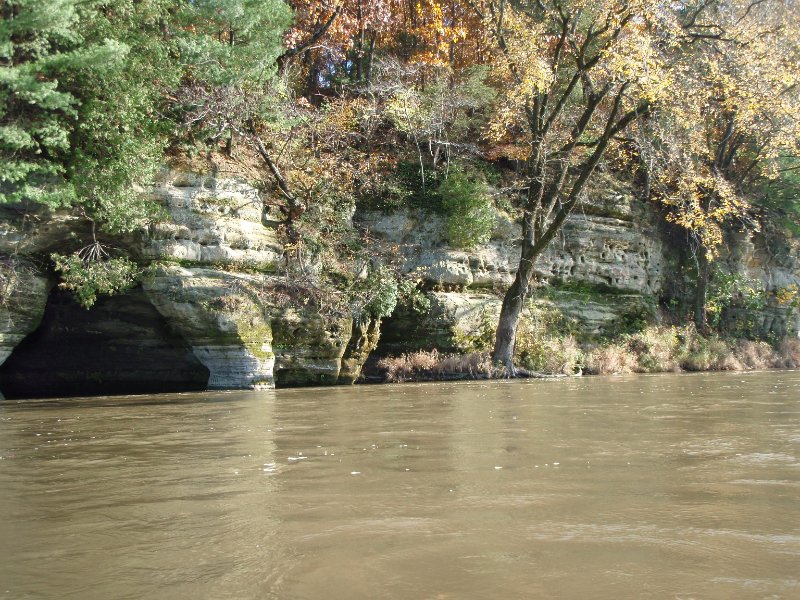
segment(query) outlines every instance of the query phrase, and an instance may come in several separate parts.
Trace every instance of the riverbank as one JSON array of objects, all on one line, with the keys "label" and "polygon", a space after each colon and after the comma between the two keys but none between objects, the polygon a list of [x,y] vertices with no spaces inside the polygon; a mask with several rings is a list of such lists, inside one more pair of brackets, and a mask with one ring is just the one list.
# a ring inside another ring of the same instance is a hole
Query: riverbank
[{"label": "riverbank", "polygon": [[[773,345],[767,342],[699,334],[692,326],[679,327],[649,327],[640,332],[609,340],[580,341],[571,335],[546,336],[538,339],[521,338],[518,342],[516,361],[526,375],[546,377],[586,374],[597,375],[694,371],[735,371],[800,368],[800,339],[783,340]],[[368,377],[374,381],[398,382],[504,378],[508,376],[506,369],[492,363],[488,347],[457,353],[442,353],[436,350],[414,352],[380,359]]]}]

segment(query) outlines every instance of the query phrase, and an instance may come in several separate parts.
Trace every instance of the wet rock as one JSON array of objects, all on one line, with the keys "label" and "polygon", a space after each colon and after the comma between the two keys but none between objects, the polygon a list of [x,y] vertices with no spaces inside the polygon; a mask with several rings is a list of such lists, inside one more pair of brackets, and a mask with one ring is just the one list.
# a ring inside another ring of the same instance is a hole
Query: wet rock
[{"label": "wet rock", "polygon": [[365,321],[353,323],[349,341],[343,354],[337,383],[346,385],[355,383],[359,379],[364,365],[379,343],[381,331],[381,320],[372,318]]}]

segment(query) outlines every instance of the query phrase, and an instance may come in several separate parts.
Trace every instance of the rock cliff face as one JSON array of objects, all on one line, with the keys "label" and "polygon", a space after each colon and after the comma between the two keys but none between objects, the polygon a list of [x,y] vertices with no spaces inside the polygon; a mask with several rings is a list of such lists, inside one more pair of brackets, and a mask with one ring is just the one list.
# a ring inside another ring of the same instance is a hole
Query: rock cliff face
[{"label": "rock cliff face", "polygon": [[[800,240],[792,240],[766,232],[759,235],[753,235],[741,232],[730,233],[721,257],[730,272],[743,274],[747,278],[761,282],[767,290],[774,291],[800,289]],[[788,336],[796,337],[800,336],[800,310],[786,303],[772,302],[755,314],[745,314],[745,311],[733,311],[725,317],[730,321],[754,319],[753,328],[759,335],[780,338]]]},{"label": "rock cliff face", "polygon": [[[498,313],[503,289],[511,282],[518,257],[519,227],[508,218],[499,218],[489,244],[471,251],[453,250],[443,242],[441,221],[424,212],[358,213],[355,220],[373,235],[401,251],[406,272],[415,272],[424,282],[432,305],[428,315],[407,314],[400,310],[382,323],[328,318],[275,307],[262,291],[275,279],[282,252],[273,224],[264,213],[258,191],[243,180],[182,172],[167,172],[150,193],[164,208],[168,218],[126,244],[128,252],[158,265],[132,293],[100,301],[95,309],[85,312],[54,288],[55,277],[44,268],[49,252],[68,249],[69,232],[88,230],[88,224],[70,215],[26,215],[6,209],[0,216],[0,366],[0,389],[14,395],[51,395],[84,389],[101,393],[150,389],[135,382],[157,382],[161,389],[236,388],[352,383],[359,377],[363,363],[376,347],[382,355],[426,348],[453,349],[454,334],[475,332]],[[536,265],[537,278],[547,289],[534,304],[559,312],[590,334],[611,334],[629,319],[653,316],[657,297],[674,283],[678,260],[650,208],[634,198],[632,190],[612,179],[600,180],[583,210],[576,213]],[[800,284],[800,264],[797,245],[770,246],[766,236],[740,236],[730,241],[725,261],[731,269],[761,280],[773,290]],[[770,306],[759,315],[759,328],[777,335],[798,335],[798,317],[784,306]],[[39,389],[25,386],[39,372]],[[585,294],[581,285],[596,292]]]},{"label": "rock cliff face", "polygon": [[[536,276],[543,281],[572,279],[636,294],[655,295],[663,288],[668,262],[665,242],[655,225],[656,219],[650,208],[635,200],[632,190],[611,179],[604,179],[598,184],[585,208],[576,212],[565,225],[561,234],[540,257],[536,265]],[[404,211],[390,215],[374,212],[361,215],[361,221],[372,233],[402,248],[406,259],[406,270],[416,270],[432,284],[442,287],[497,288],[511,284],[519,255],[520,227],[508,218],[498,218],[490,243],[472,251],[457,251],[447,248],[442,238],[443,225],[440,219],[420,211]]]},{"label": "rock cliff face", "polygon": [[[257,190],[241,180],[169,171],[151,191],[169,217],[129,244],[127,249],[143,259],[158,261],[158,265],[135,291],[99,302],[95,308],[85,312],[63,295],[53,298],[54,275],[33,265],[46,263],[48,253],[65,249],[71,231],[89,229],[87,224],[68,215],[36,215],[35,220],[6,211],[0,220],[0,284],[0,366],[26,338],[30,338],[18,357],[0,368],[0,389],[13,396],[56,395],[84,389],[92,393],[154,391],[136,381],[154,381],[159,389],[247,388],[352,383],[359,375],[364,361],[377,342],[378,329],[375,323],[354,324],[352,319],[327,320],[317,315],[276,309],[261,292],[282,254],[274,228],[265,220]],[[37,386],[25,386],[35,371],[39,374]],[[69,349],[70,357],[54,351],[57,345]],[[162,366],[179,364],[171,373]],[[36,331],[44,318],[46,331]]]},{"label": "rock cliff face", "polygon": [[37,328],[41,321],[44,312],[48,291],[50,286],[47,278],[37,274],[32,267],[16,260],[8,260],[0,264],[0,364],[2,364],[25,337]]},{"label": "rock cliff face", "polygon": [[273,371],[275,357],[272,351],[272,332],[269,316],[261,305],[246,293],[253,283],[252,277],[211,269],[166,266],[158,269],[154,277],[144,283],[144,292],[158,312],[166,318],[173,328],[189,345],[193,354],[209,371],[207,386],[212,389],[248,387],[254,389],[274,386]]},{"label": "rock cliff face", "polygon": [[[590,334],[612,333],[625,317],[649,311],[664,287],[675,260],[650,208],[635,199],[632,190],[611,178],[596,184],[590,201],[566,223],[561,234],[540,257],[535,266],[536,277],[542,284],[574,282],[614,292],[606,295],[551,290],[546,299],[533,301],[543,307],[553,307]],[[452,349],[454,332],[473,333],[488,319],[493,320],[499,313],[502,297],[493,291],[501,290],[511,283],[519,256],[520,227],[509,219],[499,218],[489,244],[471,251],[457,251],[447,247],[442,239],[443,225],[440,220],[420,211],[408,211],[390,215],[374,212],[360,215],[362,224],[374,235],[402,249],[406,271],[418,273],[430,289],[432,311],[422,318],[401,312],[386,320],[379,352],[388,354],[433,347]]]},{"label": "rock cliff face", "polygon": [[220,178],[192,173],[172,172],[165,175],[152,191],[152,198],[165,207],[170,218],[153,226],[144,239],[138,252],[145,258],[200,265],[212,265],[217,268],[233,267],[239,270],[246,268],[262,271],[273,269],[283,253],[274,228],[265,226],[262,202],[257,190],[245,182],[234,178]]}]

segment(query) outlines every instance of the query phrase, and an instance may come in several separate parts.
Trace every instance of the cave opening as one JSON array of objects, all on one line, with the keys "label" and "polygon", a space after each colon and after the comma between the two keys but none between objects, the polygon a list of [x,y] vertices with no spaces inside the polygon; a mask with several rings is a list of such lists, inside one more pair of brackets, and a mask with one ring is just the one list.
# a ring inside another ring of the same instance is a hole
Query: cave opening
[{"label": "cave opening", "polygon": [[369,355],[361,371],[360,383],[377,383],[386,381],[386,371],[377,364],[384,358],[395,357],[414,352],[437,350],[441,352],[453,352],[458,351],[453,344],[450,326],[438,322],[428,316],[423,316],[404,307],[398,307],[391,316],[381,319],[379,340],[376,347]]},{"label": "cave opening", "polygon": [[57,288],[50,293],[41,325],[20,343],[0,368],[0,392],[9,399],[159,393],[204,390],[210,373],[193,354],[188,344],[171,329],[166,319],[155,309],[141,289],[135,289],[123,295],[101,298],[89,311],[83,308],[66,292]]}]

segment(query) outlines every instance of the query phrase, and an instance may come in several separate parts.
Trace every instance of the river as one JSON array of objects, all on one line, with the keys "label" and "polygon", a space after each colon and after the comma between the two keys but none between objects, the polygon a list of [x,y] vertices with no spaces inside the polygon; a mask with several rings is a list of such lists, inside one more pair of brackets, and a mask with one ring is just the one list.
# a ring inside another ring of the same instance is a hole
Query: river
[{"label": "river", "polygon": [[386,599],[730,599],[800,598],[800,371],[433,384],[185,394],[0,403],[0,598],[105,600]]}]

